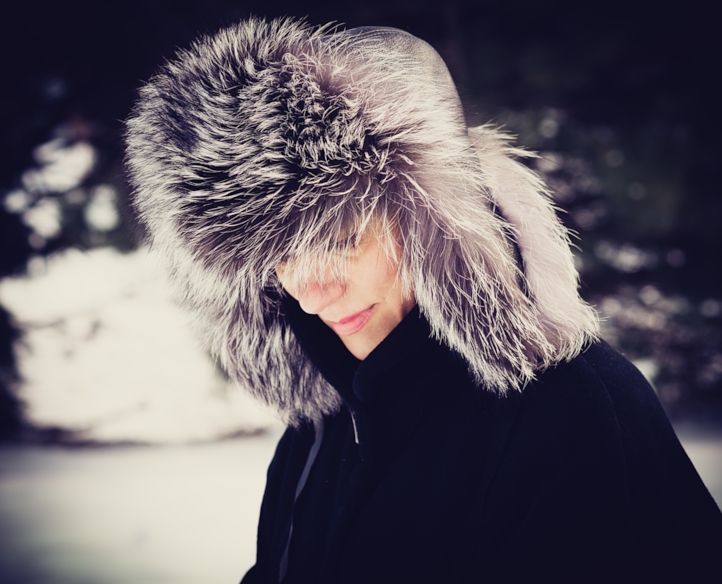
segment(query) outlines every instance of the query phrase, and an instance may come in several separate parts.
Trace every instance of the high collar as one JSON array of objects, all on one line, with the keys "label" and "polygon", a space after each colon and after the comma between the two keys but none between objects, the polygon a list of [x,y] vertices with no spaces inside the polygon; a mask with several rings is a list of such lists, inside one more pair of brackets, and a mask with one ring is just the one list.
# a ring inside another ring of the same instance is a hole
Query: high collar
[{"label": "high collar", "polygon": [[305,313],[296,300],[284,293],[282,300],[285,315],[302,348],[324,377],[339,393],[346,402],[353,404],[357,402],[371,406],[379,400],[385,384],[381,382],[389,373],[392,368],[404,368],[411,358],[423,346],[430,344],[439,345],[431,336],[429,325],[416,305],[407,315],[367,357],[362,361],[354,357],[343,344],[341,340],[318,316]]}]

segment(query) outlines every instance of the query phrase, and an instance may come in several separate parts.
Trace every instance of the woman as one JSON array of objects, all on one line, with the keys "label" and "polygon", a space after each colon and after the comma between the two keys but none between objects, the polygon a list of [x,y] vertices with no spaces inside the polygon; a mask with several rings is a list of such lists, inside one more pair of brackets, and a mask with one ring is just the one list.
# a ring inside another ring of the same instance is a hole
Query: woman
[{"label": "woman", "polygon": [[396,28],[312,29],[297,21],[248,21],[200,40],[173,60],[144,87],[128,125],[128,164],[138,210],[224,368],[240,384],[277,409],[289,425],[270,466],[259,526],[257,562],[242,582],[381,582],[662,581],[706,575],[722,543],[722,516],[686,456],[649,385],[630,363],[599,339],[596,314],[579,296],[569,241],[537,176],[516,161],[505,136],[488,127],[467,129],[455,87],[441,58],[424,42]]}]

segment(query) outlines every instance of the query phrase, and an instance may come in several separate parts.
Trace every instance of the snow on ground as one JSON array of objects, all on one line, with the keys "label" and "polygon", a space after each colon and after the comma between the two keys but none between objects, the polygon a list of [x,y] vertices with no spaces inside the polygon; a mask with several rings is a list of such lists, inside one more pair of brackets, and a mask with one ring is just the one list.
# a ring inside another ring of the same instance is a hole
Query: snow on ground
[{"label": "snow on ground", "polygon": [[267,467],[281,432],[277,429],[262,435],[206,444],[167,446],[126,446],[80,449],[29,447],[0,447],[0,584],[190,584],[237,583],[255,559],[255,535]]},{"label": "snow on ground", "polygon": [[[80,449],[28,447],[0,447],[0,584],[236,584],[254,561],[256,528],[267,467],[281,432],[277,428],[267,434],[221,442],[193,445],[88,448]],[[682,442],[718,503],[722,505],[722,435],[694,435]]]},{"label": "snow on ground", "polygon": [[27,417],[34,425],[80,431],[82,438],[101,441],[184,442],[212,439],[242,431],[251,432],[273,424],[271,415],[239,389],[231,386],[220,374],[209,355],[202,350],[184,312],[176,304],[155,259],[145,250],[124,254],[108,247],[84,253],[72,248],[49,259],[34,259],[28,276],[0,280],[0,299],[23,331],[23,338],[15,345],[17,364],[23,382],[16,391],[25,404]]}]

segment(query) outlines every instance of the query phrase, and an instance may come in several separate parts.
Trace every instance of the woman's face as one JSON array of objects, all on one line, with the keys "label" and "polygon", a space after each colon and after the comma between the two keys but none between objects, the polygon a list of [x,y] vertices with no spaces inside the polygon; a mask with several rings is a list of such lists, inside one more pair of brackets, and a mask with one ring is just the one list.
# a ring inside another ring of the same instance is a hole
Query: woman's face
[{"label": "woman's face", "polygon": [[405,299],[402,293],[398,262],[387,256],[373,228],[367,229],[358,246],[347,251],[348,277],[343,281],[310,281],[303,287],[293,286],[285,276],[289,265],[280,263],[276,268],[276,272],[283,287],[300,305],[305,312],[316,315],[339,336],[344,345],[356,358],[363,360],[401,321],[415,305],[413,294]]}]

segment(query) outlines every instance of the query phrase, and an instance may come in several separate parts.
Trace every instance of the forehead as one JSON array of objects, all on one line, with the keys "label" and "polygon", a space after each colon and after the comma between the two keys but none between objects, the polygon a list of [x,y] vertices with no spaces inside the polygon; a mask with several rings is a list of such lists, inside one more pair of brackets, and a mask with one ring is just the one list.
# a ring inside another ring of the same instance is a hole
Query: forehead
[{"label": "forehead", "polygon": [[307,282],[330,277],[340,279],[345,278],[364,255],[373,250],[381,249],[387,258],[397,260],[399,244],[395,231],[389,222],[380,217],[375,217],[365,222],[343,224],[327,238],[313,242],[286,255],[280,263],[284,271],[284,278],[301,285]]},{"label": "forehead", "polygon": [[318,221],[318,217],[307,219],[302,217],[298,220],[286,231],[284,259],[289,260],[302,257],[308,255],[320,257],[328,251],[338,251],[340,245],[355,246],[362,240],[371,237],[381,240],[387,240],[394,230],[392,226],[395,222],[389,218],[389,214],[379,209],[374,209],[369,212],[341,212],[334,214],[329,214]]}]

